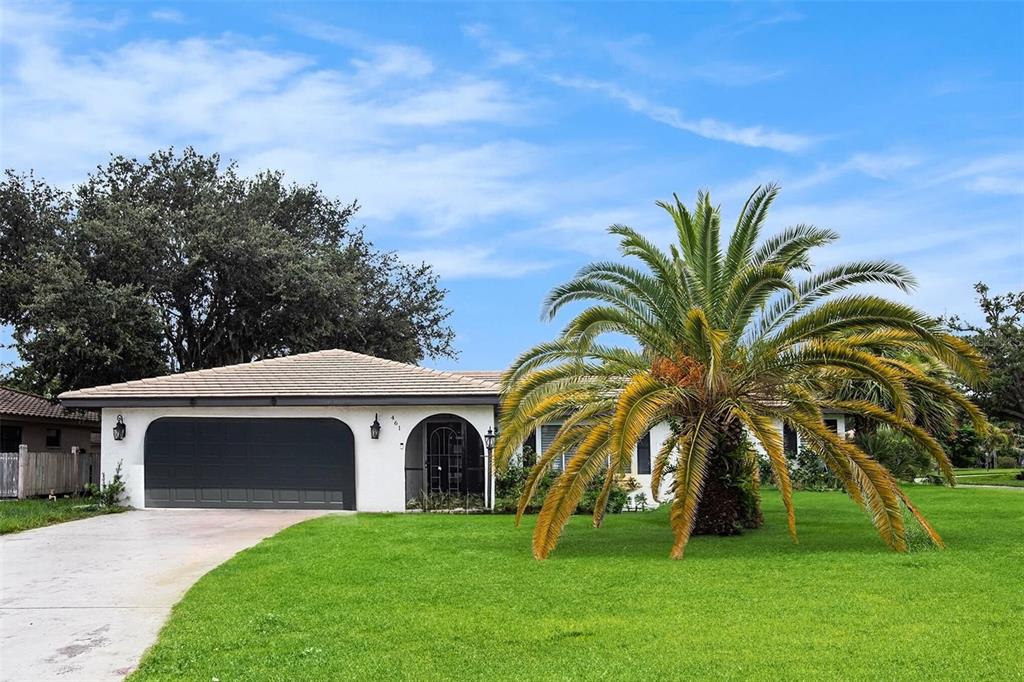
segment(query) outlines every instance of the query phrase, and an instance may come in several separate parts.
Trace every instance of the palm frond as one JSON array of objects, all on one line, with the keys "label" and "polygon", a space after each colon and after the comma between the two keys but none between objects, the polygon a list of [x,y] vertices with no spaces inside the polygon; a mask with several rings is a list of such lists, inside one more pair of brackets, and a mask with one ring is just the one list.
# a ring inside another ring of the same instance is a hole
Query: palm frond
[{"label": "palm frond", "polygon": [[677,447],[679,443],[679,436],[673,433],[670,437],[666,438],[661,445],[652,465],[650,486],[654,502],[660,502],[660,493],[665,473],[670,463],[671,454]]},{"label": "palm frond", "polygon": [[611,434],[611,427],[606,423],[595,425],[550,489],[539,514],[533,537],[533,553],[536,559],[545,559],[556,546],[566,523],[576,509],[578,503],[587,485],[602,468],[606,457]]},{"label": "palm frond", "polygon": [[670,520],[675,539],[670,555],[674,559],[682,559],[696,519],[698,506],[705,481],[707,457],[713,442],[714,435],[710,427],[711,417],[704,412],[698,415],[694,423],[688,426],[680,441],[680,449],[673,487],[674,498],[670,510]]},{"label": "palm frond", "polygon": [[747,199],[741,211],[729,243],[723,274],[724,281],[733,281],[736,275],[749,264],[751,257],[769,208],[780,190],[777,184],[772,183],[758,186]]},{"label": "palm frond", "polygon": [[783,450],[782,433],[773,423],[771,418],[763,415],[749,413],[745,410],[734,407],[733,412],[742,422],[761,445],[769,459],[775,479],[787,513],[787,523],[790,534],[794,542],[798,542],[796,527],[795,514],[792,498],[792,485],[789,474],[787,461]]}]

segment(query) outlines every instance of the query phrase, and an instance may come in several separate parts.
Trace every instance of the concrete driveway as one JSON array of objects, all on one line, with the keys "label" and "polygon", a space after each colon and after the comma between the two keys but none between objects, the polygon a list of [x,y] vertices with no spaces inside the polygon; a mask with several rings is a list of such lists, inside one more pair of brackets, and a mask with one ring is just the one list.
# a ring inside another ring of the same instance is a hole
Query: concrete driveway
[{"label": "concrete driveway", "polygon": [[288,526],[324,512],[272,510],[146,510],[92,518],[0,537],[0,680],[81,680],[96,681],[121,679],[135,668],[145,650],[153,643],[171,608],[199,577],[237,553]]}]

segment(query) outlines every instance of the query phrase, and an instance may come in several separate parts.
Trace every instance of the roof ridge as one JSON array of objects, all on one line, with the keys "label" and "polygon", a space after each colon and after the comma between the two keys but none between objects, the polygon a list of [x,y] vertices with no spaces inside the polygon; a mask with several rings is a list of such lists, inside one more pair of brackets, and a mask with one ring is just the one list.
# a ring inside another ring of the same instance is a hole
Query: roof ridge
[{"label": "roof ridge", "polygon": [[56,403],[57,401],[47,398],[44,396],[20,389],[4,385],[0,385],[0,389],[10,391],[11,392],[45,401],[52,404]]},{"label": "roof ridge", "polygon": [[288,360],[313,355],[322,354],[342,349],[323,349],[325,350],[313,351],[292,355],[281,356],[209,368],[204,368],[136,379],[123,382],[86,387],[63,392],[57,396],[58,400],[70,393],[82,391],[91,391],[119,386],[134,385],[165,379],[171,377],[192,376],[201,374],[205,375],[221,373],[225,370],[237,369],[237,368]]},{"label": "roof ridge", "polygon": [[421,366],[421,365],[382,358],[343,349],[335,349],[341,352],[363,357],[375,362],[390,365],[396,365],[416,370],[433,375],[437,375],[452,379],[461,382],[470,382],[473,386],[482,387],[487,387],[488,383],[474,378],[462,376],[449,371],[435,369]]}]

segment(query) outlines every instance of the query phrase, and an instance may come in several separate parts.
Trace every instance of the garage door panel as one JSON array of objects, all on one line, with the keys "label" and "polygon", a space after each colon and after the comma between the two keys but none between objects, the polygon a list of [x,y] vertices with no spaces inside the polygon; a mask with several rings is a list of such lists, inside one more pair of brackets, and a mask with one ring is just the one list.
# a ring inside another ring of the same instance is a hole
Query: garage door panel
[{"label": "garage door panel", "polygon": [[224,488],[224,499],[229,502],[245,502],[249,501],[249,492],[247,489],[237,488]]},{"label": "garage door panel", "polygon": [[224,493],[224,489],[220,488],[201,488],[199,491],[199,499],[204,502],[218,502],[223,500],[225,496]]},{"label": "garage door panel", "polygon": [[296,503],[300,502],[300,495],[298,490],[281,489],[277,489],[277,501],[284,503]]},{"label": "garage door panel", "polygon": [[251,497],[254,502],[271,504],[276,502],[275,491],[272,489],[253,489],[251,492]]},{"label": "garage door panel", "polygon": [[160,502],[168,502],[170,499],[169,490],[165,488],[146,488],[147,505],[151,499],[152,500]]},{"label": "garage door panel", "polygon": [[151,423],[145,438],[145,482],[147,506],[252,507],[323,507],[355,509],[354,444],[351,430],[340,421],[331,419],[230,418],[164,418]]},{"label": "garage door panel", "polygon": [[180,502],[191,503],[199,501],[196,489],[194,488],[168,488],[168,502],[171,503]]}]

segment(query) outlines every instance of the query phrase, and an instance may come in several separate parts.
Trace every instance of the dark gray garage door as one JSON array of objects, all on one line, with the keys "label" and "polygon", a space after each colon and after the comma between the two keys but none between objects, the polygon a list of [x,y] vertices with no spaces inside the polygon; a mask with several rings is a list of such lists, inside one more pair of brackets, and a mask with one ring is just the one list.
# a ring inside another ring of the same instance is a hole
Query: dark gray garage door
[{"label": "dark gray garage door", "polygon": [[353,434],[347,425],[335,419],[235,418],[162,418],[150,424],[145,437],[145,505],[154,507],[301,508],[321,508],[356,509]]}]

